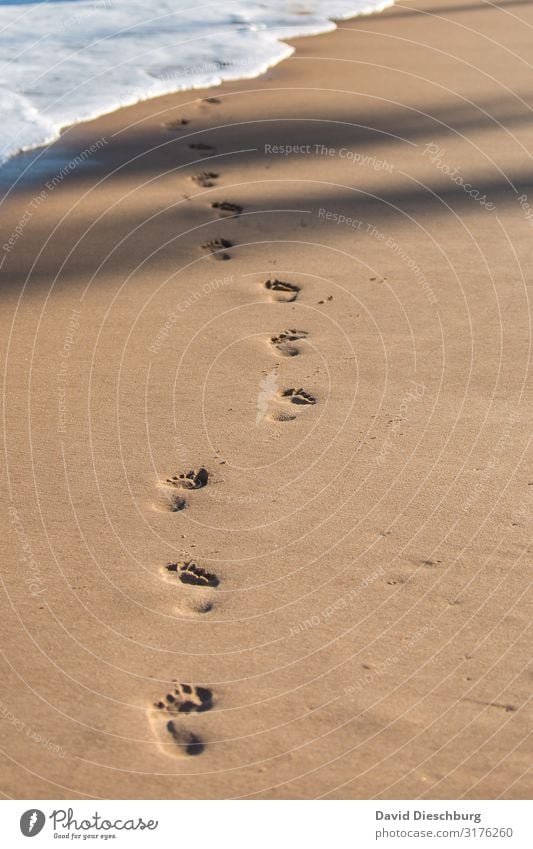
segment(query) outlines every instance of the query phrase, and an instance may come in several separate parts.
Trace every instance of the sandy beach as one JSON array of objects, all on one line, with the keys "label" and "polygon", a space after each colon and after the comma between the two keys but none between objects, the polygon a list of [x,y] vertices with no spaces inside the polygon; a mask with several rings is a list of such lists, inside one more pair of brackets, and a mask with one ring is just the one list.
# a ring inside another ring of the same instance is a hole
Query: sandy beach
[{"label": "sandy beach", "polygon": [[530,306],[533,221],[533,126],[531,83],[532,3],[413,0],[379,14],[343,22],[330,34],[294,40],[295,54],[261,77],[153,99],[71,128],[3,198],[1,246],[4,461],[2,513],[7,544],[1,564],[3,598],[0,713],[2,795],[20,799],[522,799],[530,797],[531,583],[533,501]]}]

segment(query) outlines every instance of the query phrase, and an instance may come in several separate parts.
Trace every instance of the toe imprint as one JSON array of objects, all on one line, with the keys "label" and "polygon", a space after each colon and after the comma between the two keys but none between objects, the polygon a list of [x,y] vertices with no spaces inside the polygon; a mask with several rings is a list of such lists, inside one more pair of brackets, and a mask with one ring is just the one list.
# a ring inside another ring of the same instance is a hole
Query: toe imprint
[{"label": "toe imprint", "polygon": [[282,391],[282,398],[289,400],[291,403],[301,405],[312,405],[316,404],[316,399],[301,388],[299,389],[290,388]]},{"label": "toe imprint", "polygon": [[170,572],[175,572],[182,583],[202,587],[216,587],[220,584],[217,576],[200,567],[193,561],[186,561],[184,562],[168,563],[166,569]]},{"label": "toe imprint", "polygon": [[207,484],[209,475],[206,469],[202,467],[196,472],[192,470],[186,473],[183,473],[178,476],[174,476],[166,480],[166,483],[173,486],[185,489],[199,489],[205,487]]},{"label": "toe imprint", "polygon": [[211,204],[212,208],[221,210],[221,211],[230,213],[235,215],[239,215],[243,210],[242,206],[226,201],[216,201]]},{"label": "toe imprint", "polygon": [[218,173],[207,171],[203,171],[196,174],[191,177],[194,182],[203,187],[211,187],[215,185],[214,181],[219,177]]},{"label": "toe imprint", "polygon": [[285,356],[297,356],[300,352],[298,346],[292,344],[292,342],[307,338],[307,332],[294,329],[290,329],[275,336],[271,337],[271,343],[279,352]]},{"label": "toe imprint", "polygon": [[184,126],[189,125],[189,120],[184,118],[180,119],[174,120],[168,122],[164,125],[166,129],[172,132],[180,130]]},{"label": "toe imprint", "polygon": [[157,710],[170,715],[174,715],[180,713],[203,712],[209,710],[213,707],[213,700],[212,691],[205,687],[173,682],[174,686],[163,698],[153,705]]},{"label": "toe imprint", "polygon": [[291,302],[296,300],[301,287],[276,279],[272,280],[266,280],[265,287],[269,290],[280,294],[277,296],[280,301]]},{"label": "toe imprint", "polygon": [[210,253],[213,258],[219,260],[228,260],[232,257],[224,250],[233,246],[229,240],[221,238],[215,238],[202,245],[202,249]]}]

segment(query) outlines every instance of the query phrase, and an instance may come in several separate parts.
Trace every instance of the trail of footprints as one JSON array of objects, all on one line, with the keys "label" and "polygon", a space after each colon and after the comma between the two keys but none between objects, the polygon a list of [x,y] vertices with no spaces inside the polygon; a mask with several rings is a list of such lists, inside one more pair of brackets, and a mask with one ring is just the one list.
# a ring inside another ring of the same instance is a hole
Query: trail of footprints
[{"label": "trail of footprints", "polygon": [[[176,756],[194,756],[202,753],[206,747],[194,723],[195,715],[210,711],[214,705],[213,692],[207,687],[174,681],[166,694],[154,702],[149,712],[155,735],[164,752]],[[200,566],[194,559],[167,563],[163,570],[166,579],[182,586],[182,591],[189,594],[183,604],[191,611],[199,614],[211,611],[220,581],[217,575]],[[209,472],[203,467],[167,478],[161,483],[163,509],[172,512],[179,512],[189,507],[189,493],[205,488],[209,482]],[[279,392],[276,399],[282,409],[269,417],[275,421],[291,421],[297,417],[289,408],[313,406],[318,400],[303,388],[289,387]],[[270,337],[269,343],[276,353],[286,357],[297,357],[301,352],[300,344],[308,338],[307,330],[290,328]],[[263,286],[273,301],[287,304],[296,301],[301,290],[298,285],[275,278],[266,280]],[[215,260],[228,260],[232,257],[227,251],[233,247],[232,241],[216,236],[200,246]],[[239,204],[224,200],[211,202],[211,207],[225,217],[238,218],[243,209]],[[219,172],[203,170],[190,177],[201,188],[215,187]],[[206,155],[217,150],[212,145],[195,141],[188,144],[190,149]],[[179,119],[165,124],[167,131],[177,132],[190,123],[187,119]],[[214,104],[221,103],[217,98],[207,98],[203,103]]]},{"label": "trail of footprints", "polygon": [[[149,712],[149,717],[157,740],[165,753],[176,756],[193,756],[201,754],[204,750],[205,746],[200,735],[183,722],[183,715],[207,712],[213,705],[213,695],[211,690],[206,687],[174,681],[169,691],[155,702]],[[213,606],[212,596],[219,584],[219,580],[216,574],[205,569],[192,560],[180,562],[168,562],[164,570],[167,579],[182,584],[189,595],[186,602],[190,610],[195,613],[207,613]],[[204,489],[209,483],[209,472],[202,466],[197,470],[192,470],[167,478],[162,485],[165,489],[178,490],[185,493]],[[179,499],[183,509],[189,504],[186,495],[173,494],[167,497],[171,506]]]}]

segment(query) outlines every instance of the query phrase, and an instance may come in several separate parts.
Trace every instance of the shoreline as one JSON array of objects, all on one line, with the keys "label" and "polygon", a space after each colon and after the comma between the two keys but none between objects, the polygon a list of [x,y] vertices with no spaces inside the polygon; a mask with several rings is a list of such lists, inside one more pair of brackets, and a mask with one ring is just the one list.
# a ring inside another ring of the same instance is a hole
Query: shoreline
[{"label": "shoreline", "polygon": [[436,18],[418,13],[422,0],[374,16],[358,17],[321,36],[298,38],[295,53],[260,78],[156,98],[73,127],[49,152],[57,174],[71,153],[107,141],[32,206],[36,185],[24,186],[5,199],[2,244],[25,222],[2,262],[4,398],[6,557],[1,567],[4,595],[3,703],[11,718],[1,729],[6,793],[19,799],[529,799],[527,704],[530,613],[527,598],[531,523],[530,224],[525,206],[533,195],[533,124],[521,91],[533,6],[469,6],[450,0]]},{"label": "shoreline", "polygon": [[[148,94],[141,94],[129,103],[120,103],[112,107],[102,107],[94,113],[72,123],[68,122],[58,128],[53,138],[41,142],[23,146],[18,150],[8,155],[0,168],[9,167],[12,174],[17,172],[17,163],[13,161],[23,157],[31,157],[31,154],[42,149],[48,149],[59,142],[62,136],[77,125],[91,123],[118,111],[169,95],[215,88],[222,84],[260,78],[271,69],[291,56],[295,49],[293,40],[303,37],[314,37],[334,30],[340,22],[381,13],[394,5],[394,0],[381,0],[381,4],[372,9],[350,12],[340,18],[324,18],[321,24],[317,23],[317,28],[308,32],[304,28],[299,32],[288,32],[287,38],[278,33],[271,44],[277,48],[287,48],[282,55],[273,55],[265,64],[258,66],[256,61],[254,72],[241,76],[237,74],[228,75],[230,63],[223,63],[218,60],[201,64],[197,63],[183,68],[181,75],[168,73],[158,75],[156,79],[169,81],[176,78],[206,74],[206,79],[200,80],[188,87],[181,86],[164,91],[155,92]],[[233,59],[230,67],[250,68],[252,61],[246,54],[240,59]],[[216,70],[219,78],[215,81],[209,79],[209,72]],[[11,92],[11,96],[25,93],[19,90]],[[290,25],[283,28],[291,31]],[[268,34],[268,27],[263,31]]]}]

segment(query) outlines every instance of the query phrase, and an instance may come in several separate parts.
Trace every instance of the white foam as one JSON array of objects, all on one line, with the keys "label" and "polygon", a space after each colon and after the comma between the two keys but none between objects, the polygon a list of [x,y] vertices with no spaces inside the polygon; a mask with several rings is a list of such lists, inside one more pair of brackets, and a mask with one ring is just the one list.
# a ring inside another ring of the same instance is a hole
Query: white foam
[{"label": "white foam", "polygon": [[226,79],[253,78],[292,53],[292,49],[281,40],[301,35],[317,34],[336,28],[330,18],[340,19],[381,10],[393,4],[391,0],[267,0],[263,3],[250,0],[198,3],[187,0],[159,0],[151,6],[148,0],[59,0],[55,2],[29,3],[24,0],[0,1],[0,80],[0,105],[2,120],[0,131],[0,164],[17,152],[39,146],[56,138],[64,127],[149,98],[174,91],[215,85]]}]

